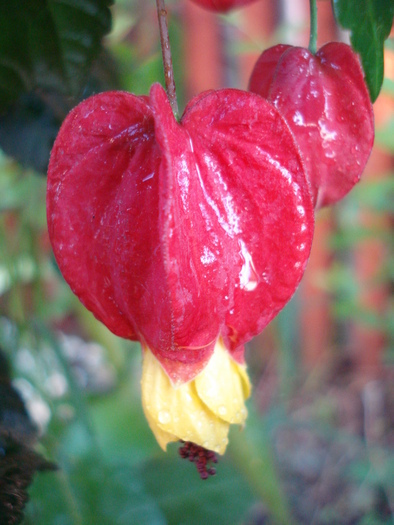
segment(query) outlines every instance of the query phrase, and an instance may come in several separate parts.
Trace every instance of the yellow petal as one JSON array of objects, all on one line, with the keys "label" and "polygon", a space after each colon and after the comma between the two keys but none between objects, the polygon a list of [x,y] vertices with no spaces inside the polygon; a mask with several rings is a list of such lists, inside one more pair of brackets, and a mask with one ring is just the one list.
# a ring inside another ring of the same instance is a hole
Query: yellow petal
[{"label": "yellow petal", "polygon": [[210,360],[204,370],[196,377],[195,382],[197,391],[199,397],[215,415],[231,424],[243,424],[247,416],[247,411],[245,405],[245,400],[250,394],[250,383],[247,375],[245,366],[239,364],[233,360],[220,339],[216,344],[214,352]]},{"label": "yellow petal", "polygon": [[174,387],[158,361],[147,347],[143,352],[142,387],[142,404],[149,424],[161,447],[165,449],[168,442],[179,440],[190,441],[210,450],[223,454],[226,448],[228,441],[229,424],[217,416],[202,402],[197,393],[194,380],[176,387]]},{"label": "yellow petal", "polygon": [[177,441],[180,439],[174,435],[164,431],[157,425],[155,421],[150,414],[144,407],[145,416],[152,431],[153,432],[158,443],[163,450],[166,451],[167,444],[171,442]]}]

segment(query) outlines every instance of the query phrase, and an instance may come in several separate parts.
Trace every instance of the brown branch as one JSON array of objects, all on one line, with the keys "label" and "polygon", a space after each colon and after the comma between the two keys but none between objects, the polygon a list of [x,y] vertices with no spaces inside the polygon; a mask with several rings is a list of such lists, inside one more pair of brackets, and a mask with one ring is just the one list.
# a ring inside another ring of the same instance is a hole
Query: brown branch
[{"label": "brown branch", "polygon": [[160,34],[163,62],[166,89],[169,100],[175,116],[178,114],[178,107],[174,77],[171,52],[169,38],[167,18],[167,9],[166,11],[164,0],[156,0]]}]

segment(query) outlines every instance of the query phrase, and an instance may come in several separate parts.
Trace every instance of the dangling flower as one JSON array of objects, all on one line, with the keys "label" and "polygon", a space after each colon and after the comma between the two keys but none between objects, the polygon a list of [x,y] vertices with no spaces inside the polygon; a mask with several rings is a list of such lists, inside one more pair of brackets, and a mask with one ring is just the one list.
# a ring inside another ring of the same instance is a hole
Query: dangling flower
[{"label": "dangling flower", "polygon": [[225,13],[229,11],[234,9],[238,9],[257,0],[194,0],[192,1],[201,7],[220,13]]},{"label": "dangling flower", "polygon": [[[180,439],[224,454],[230,424],[243,424],[246,416],[245,401],[251,390],[244,362],[244,344],[261,331],[291,297],[301,279],[310,251],[313,228],[313,208],[298,149],[286,124],[275,108],[257,95],[230,89],[204,93],[189,103],[179,124],[175,119],[164,90],[156,83],[151,89],[149,98],[121,92],[102,93],[86,100],[76,107],[65,120],[53,147],[48,174],[47,210],[50,239],[61,271],[74,292],[88,309],[113,332],[119,336],[141,342],[143,358],[142,385],[142,402],[147,419],[160,445],[165,449],[168,442]],[[187,445],[183,455],[196,454]]]},{"label": "dangling flower", "polygon": [[251,91],[259,94],[267,99],[280,111],[292,130],[298,144],[305,163],[306,175],[310,183],[313,201],[316,209],[336,202],[344,197],[360,179],[372,149],[374,138],[374,122],[373,109],[361,66],[357,56],[349,45],[338,42],[330,42],[313,54],[308,49],[280,44],[266,50],[260,56],[251,75],[249,87]]}]

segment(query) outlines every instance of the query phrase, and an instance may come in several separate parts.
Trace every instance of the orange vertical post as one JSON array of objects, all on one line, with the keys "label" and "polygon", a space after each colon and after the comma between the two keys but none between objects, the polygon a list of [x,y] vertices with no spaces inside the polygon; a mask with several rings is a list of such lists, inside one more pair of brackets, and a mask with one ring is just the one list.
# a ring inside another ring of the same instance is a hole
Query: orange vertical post
[{"label": "orange vertical post", "polygon": [[205,90],[223,88],[223,74],[222,70],[223,66],[223,43],[220,32],[220,23],[217,15],[200,7],[188,0],[183,3],[183,10],[182,14],[184,26],[185,87],[186,99],[188,100]]},{"label": "orange vertical post", "polygon": [[238,64],[239,72],[239,83],[238,87],[242,89],[247,89],[251,73],[256,62],[263,50],[271,45],[270,42],[275,31],[279,15],[279,3],[275,0],[262,0],[244,7],[239,12],[239,38],[238,45],[245,49],[239,56]]}]

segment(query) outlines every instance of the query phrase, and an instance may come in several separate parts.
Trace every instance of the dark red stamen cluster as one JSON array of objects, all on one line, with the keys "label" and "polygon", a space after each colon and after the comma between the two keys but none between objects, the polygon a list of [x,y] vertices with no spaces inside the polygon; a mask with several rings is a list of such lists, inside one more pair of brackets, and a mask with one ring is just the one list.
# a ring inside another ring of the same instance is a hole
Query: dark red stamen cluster
[{"label": "dark red stamen cluster", "polygon": [[216,454],[212,451],[204,448],[192,442],[188,442],[180,441],[184,445],[180,447],[179,452],[181,458],[194,462],[201,478],[201,479],[205,479],[216,474],[216,469],[213,467],[209,467],[209,463],[217,463],[218,461]]}]

